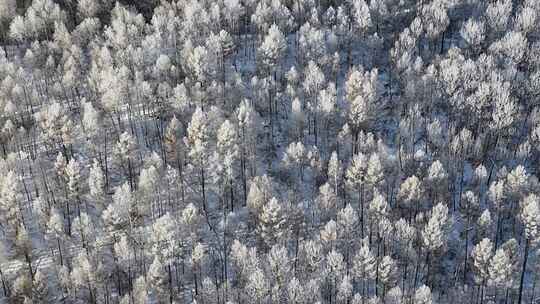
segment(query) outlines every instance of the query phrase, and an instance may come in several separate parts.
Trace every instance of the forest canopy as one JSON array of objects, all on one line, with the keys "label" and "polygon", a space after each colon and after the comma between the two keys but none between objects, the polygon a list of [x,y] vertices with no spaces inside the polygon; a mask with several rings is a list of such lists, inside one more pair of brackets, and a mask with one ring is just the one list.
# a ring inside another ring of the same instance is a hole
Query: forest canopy
[{"label": "forest canopy", "polygon": [[0,303],[66,303],[117,304],[176,303],[230,304],[332,304],[539,303],[540,267],[540,0],[167,0],[0,0]]}]

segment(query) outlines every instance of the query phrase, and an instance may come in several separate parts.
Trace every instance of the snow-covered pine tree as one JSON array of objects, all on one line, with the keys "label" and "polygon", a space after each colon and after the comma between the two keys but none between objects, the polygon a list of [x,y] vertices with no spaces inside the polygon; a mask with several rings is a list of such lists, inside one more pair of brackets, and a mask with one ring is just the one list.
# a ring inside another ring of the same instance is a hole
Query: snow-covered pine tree
[{"label": "snow-covered pine tree", "polygon": [[270,247],[277,243],[281,242],[282,237],[286,235],[287,231],[286,220],[286,216],[285,211],[281,203],[273,196],[262,208],[261,212],[258,219],[259,225],[258,223],[257,230],[258,234],[262,241],[266,246]]},{"label": "snow-covered pine tree", "polygon": [[530,246],[539,241],[540,213],[540,205],[538,196],[534,194],[530,194],[521,201],[521,208],[520,217],[524,227],[524,253],[521,271],[518,301],[521,303],[523,292],[524,283]]}]

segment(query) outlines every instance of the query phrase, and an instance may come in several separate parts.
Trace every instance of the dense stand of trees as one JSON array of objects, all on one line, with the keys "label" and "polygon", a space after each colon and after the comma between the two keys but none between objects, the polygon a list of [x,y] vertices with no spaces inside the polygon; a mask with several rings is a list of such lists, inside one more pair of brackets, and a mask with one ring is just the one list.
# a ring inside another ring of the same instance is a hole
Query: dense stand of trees
[{"label": "dense stand of trees", "polygon": [[0,0],[0,303],[222,303],[360,304],[503,303],[536,303],[540,297],[540,181],[540,2],[535,0],[258,0],[153,0],[131,1],[95,0]]}]

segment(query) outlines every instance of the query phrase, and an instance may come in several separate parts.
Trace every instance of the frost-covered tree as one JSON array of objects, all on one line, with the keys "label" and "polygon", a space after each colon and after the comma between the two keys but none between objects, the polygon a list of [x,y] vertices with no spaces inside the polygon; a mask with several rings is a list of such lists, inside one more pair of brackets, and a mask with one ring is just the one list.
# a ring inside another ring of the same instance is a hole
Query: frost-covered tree
[{"label": "frost-covered tree", "polygon": [[507,253],[503,248],[499,248],[492,257],[490,261],[489,270],[489,279],[488,284],[497,288],[501,288],[510,287],[512,284],[512,272],[513,274],[512,264],[509,257]]},{"label": "frost-covered tree", "polygon": [[164,273],[163,266],[158,257],[155,257],[153,261],[149,267],[147,274],[147,282],[151,290],[153,295],[159,300],[163,300],[165,295],[166,277]]},{"label": "frost-covered tree", "polygon": [[345,242],[344,249],[346,251],[347,257],[349,256],[351,237],[355,228],[356,228],[358,220],[358,216],[356,210],[355,211],[349,203],[347,206],[339,211],[337,215],[337,219],[339,238]]},{"label": "frost-covered tree", "polygon": [[447,189],[448,175],[447,171],[444,166],[439,160],[435,160],[430,166],[428,170],[428,174],[426,179],[427,185],[426,185],[430,192],[431,199],[435,201],[439,198],[445,198],[444,194],[446,193]]},{"label": "frost-covered tree", "polygon": [[288,254],[287,249],[281,245],[275,244],[270,250],[268,254],[268,263],[270,267],[271,273],[278,290],[281,291],[285,286],[288,280],[289,273],[290,269],[290,262]]},{"label": "frost-covered tree", "polygon": [[319,193],[316,200],[318,207],[321,211],[321,216],[325,217],[330,216],[337,206],[337,196],[332,187],[329,183],[326,183],[319,188]]},{"label": "frost-covered tree", "polygon": [[212,55],[205,46],[197,46],[191,51],[186,59],[186,62],[193,80],[198,82],[204,86],[208,83],[212,81],[215,77],[217,68],[215,58],[212,58]]},{"label": "frost-covered tree", "polygon": [[7,174],[0,179],[1,183],[0,192],[0,208],[2,211],[2,221],[7,225],[9,225],[8,228],[16,228],[21,221],[21,213],[19,205],[21,199],[22,199],[20,191],[19,177],[17,175],[14,171],[10,170]]},{"label": "frost-covered tree", "polygon": [[63,257],[62,253],[63,241],[65,239],[64,226],[63,219],[57,210],[53,209],[52,208],[49,220],[47,224],[47,234],[51,239],[53,243],[56,243],[56,246],[54,245],[58,250],[60,261],[60,265],[63,266]]},{"label": "frost-covered tree", "polygon": [[[10,34],[12,38],[19,40],[30,38],[38,40],[49,38],[52,36],[56,23],[65,21],[66,17],[65,13],[58,4],[51,0],[36,0],[31,2],[31,5],[27,8],[23,17],[16,17],[12,22],[10,28]],[[24,25],[21,32],[21,25],[24,24]]]},{"label": "frost-covered tree", "polygon": [[282,205],[275,197],[272,197],[266,204],[262,206],[262,209],[258,219],[259,223],[257,227],[257,232],[261,239],[267,246],[271,246],[275,244],[280,241],[282,237],[286,235],[286,215]]},{"label": "frost-covered tree", "polygon": [[172,282],[172,265],[176,257],[180,256],[181,248],[181,244],[179,239],[176,220],[169,215],[171,214],[167,213],[156,220],[152,227],[152,233],[150,238],[150,242],[152,245],[152,253],[157,258],[166,266],[168,272],[169,292],[170,299],[174,296]]},{"label": "frost-covered tree", "polygon": [[539,233],[540,208],[539,201],[538,197],[534,194],[530,194],[526,197],[525,197],[521,203],[521,208],[520,217],[522,222],[524,226],[524,247],[525,245],[519,288],[519,293],[518,302],[521,302],[523,291],[524,282],[526,269],[527,269],[527,263],[529,252],[529,247],[532,245],[530,244],[538,241]]},{"label": "frost-covered tree", "polygon": [[479,237],[486,236],[487,233],[492,225],[492,221],[491,214],[488,209],[485,209],[478,218],[477,222],[478,228],[478,233]]},{"label": "frost-covered tree", "polygon": [[350,72],[347,80],[345,84],[346,92],[346,99],[349,105],[348,122],[352,129],[354,142],[353,143],[354,151],[356,151],[357,145],[358,135],[360,131],[369,131],[376,118],[376,114],[379,108],[378,101],[379,96],[378,81],[378,70],[374,69],[370,71],[364,71],[363,69],[353,68]]},{"label": "frost-covered tree", "polygon": [[244,195],[244,203],[246,203],[247,197],[247,190],[248,170],[253,177],[256,168],[255,164],[257,137],[257,125],[259,117],[253,106],[246,100],[240,103],[240,104],[236,110],[236,116],[238,121],[240,142],[240,152],[242,184]]},{"label": "frost-covered tree", "polygon": [[102,216],[103,219],[106,224],[110,225],[111,229],[117,227],[130,227],[130,228],[134,225],[134,221],[138,216],[138,215],[134,200],[135,200],[131,191],[128,183],[124,183],[124,184],[118,187],[114,193],[112,203],[103,211]]},{"label": "frost-covered tree", "polygon": [[255,269],[249,276],[248,283],[246,287],[247,291],[253,298],[257,304],[262,303],[267,296],[268,291],[269,287],[266,277],[264,273],[261,269]]},{"label": "frost-covered tree", "polygon": [[338,287],[337,300],[346,303],[351,300],[350,299],[352,295],[353,291],[353,286],[351,282],[351,278],[347,275],[346,275],[342,278],[341,282]]},{"label": "frost-covered tree", "polygon": [[101,167],[101,166],[97,160],[94,160],[89,172],[88,179],[89,195],[91,196],[91,200],[96,203],[96,207],[101,208],[105,202],[105,191],[106,183],[105,176]]},{"label": "frost-covered tree", "polygon": [[188,154],[196,167],[202,194],[202,204],[205,211],[207,207],[206,195],[207,163],[207,159],[211,152],[209,145],[209,123],[207,115],[202,110],[202,108],[197,108],[193,114],[187,130],[188,135],[186,141],[190,149]]},{"label": "frost-covered tree", "polygon": [[334,298],[337,296],[338,290],[337,292],[338,286],[338,281],[342,276],[345,269],[344,258],[342,254],[334,249],[333,249],[326,255],[326,262],[325,273],[327,276],[328,283],[330,291]]},{"label": "frost-covered tree", "polygon": [[379,280],[382,287],[382,297],[384,298],[386,294],[387,290],[389,290],[393,284],[395,279],[396,279],[397,269],[396,261],[389,256],[384,256],[380,262],[378,268],[378,272],[377,276]]},{"label": "frost-covered tree", "polygon": [[416,289],[414,296],[414,303],[425,304],[429,304],[433,303],[433,300],[430,288],[425,285],[423,285]]},{"label": "frost-covered tree", "polygon": [[448,207],[441,202],[432,209],[431,215],[427,223],[422,232],[422,239],[425,246],[426,254],[426,264],[428,268],[427,272],[428,272],[427,280],[429,284],[429,269],[431,261],[430,259],[430,255],[440,253],[440,251],[444,249],[443,247],[446,246],[447,239],[448,223]]},{"label": "frost-covered tree", "polygon": [[319,110],[321,114],[322,122],[323,126],[323,130],[325,130],[325,145],[328,146],[330,145],[330,138],[333,125],[336,121],[338,112],[337,97],[337,90],[336,86],[334,82],[329,82],[327,88],[319,91],[318,102]]},{"label": "frost-covered tree", "polygon": [[183,172],[183,150],[181,138],[182,131],[182,127],[179,120],[177,118],[175,114],[167,126],[164,136],[164,140],[165,150],[166,154],[164,159],[165,163],[169,164],[176,167],[181,175]]},{"label": "frost-covered tree", "polygon": [[119,164],[122,169],[126,172],[128,176],[129,184],[132,190],[134,189],[134,167],[134,161],[136,149],[136,144],[134,139],[132,135],[127,132],[123,132],[119,137],[118,141],[114,147],[113,152],[115,159]]},{"label": "frost-covered tree", "polygon": [[512,2],[507,0],[500,0],[489,4],[486,9],[486,15],[488,23],[492,30],[496,33],[501,32],[505,30],[508,24],[512,8]]},{"label": "frost-covered tree", "polygon": [[[483,291],[484,288],[488,281],[490,275],[489,270],[490,263],[491,257],[493,253],[493,245],[490,239],[484,237],[478,244],[474,246],[471,252],[472,261],[474,269],[474,276],[476,283],[480,286],[479,289]],[[483,294],[481,297],[481,301],[483,301]]]},{"label": "frost-covered tree", "polygon": [[[274,68],[274,67],[279,65],[281,61],[284,56],[287,49],[287,42],[284,35],[276,24],[273,24],[269,29],[267,34],[258,50],[258,55],[257,59],[259,60],[261,67],[266,74],[270,73]],[[274,77],[276,76],[274,73]]]},{"label": "frost-covered tree", "polygon": [[285,167],[291,169],[292,173],[298,177],[299,182],[302,182],[304,179],[304,170],[306,166],[308,161],[308,156],[307,158],[308,153],[307,149],[302,142],[293,142],[288,146],[285,154],[283,159],[283,163]]},{"label": "frost-covered tree", "polygon": [[364,234],[364,189],[366,184],[366,180],[368,167],[368,160],[366,156],[362,153],[358,153],[353,156],[351,163],[348,168],[346,172],[347,183],[351,189],[353,193],[357,192],[358,198],[358,209],[360,212],[360,217],[361,227],[360,232],[362,239]]},{"label": "frost-covered tree", "polygon": [[444,45],[444,32],[450,23],[449,17],[447,11],[448,9],[446,1],[434,0],[427,5],[423,6],[422,11],[424,22],[424,29],[427,37],[433,40],[442,35],[440,52],[442,53]]},{"label": "frost-covered tree", "polygon": [[360,279],[362,283],[361,292],[363,297],[365,297],[366,291],[366,287],[369,281],[370,280],[374,279],[377,274],[376,263],[376,259],[373,255],[366,240],[362,240],[362,245],[354,257],[353,262],[353,272],[356,278]]},{"label": "frost-covered tree", "polygon": [[464,23],[460,33],[466,42],[473,48],[477,48],[484,42],[485,36],[485,26],[483,22],[473,19],[469,19]]},{"label": "frost-covered tree", "polygon": [[304,286],[302,286],[299,280],[295,277],[293,277],[289,282],[288,284],[287,291],[288,300],[292,303],[298,304],[299,303],[303,303],[306,296],[305,295],[305,291]]},{"label": "frost-covered tree", "polygon": [[72,141],[73,130],[74,126],[69,114],[64,107],[61,106],[57,101],[46,106],[39,112],[35,114],[35,119],[39,124],[43,131],[42,136],[46,144],[53,146],[59,146],[64,150],[64,154],[67,154],[67,147]]},{"label": "frost-covered tree", "polygon": [[302,65],[309,62],[323,63],[326,57],[328,52],[328,48],[323,30],[314,26],[316,22],[307,22],[301,26],[298,31],[298,36],[299,51],[300,56],[299,60]]},{"label": "frost-covered tree", "polygon": [[419,212],[420,206],[421,201],[424,195],[424,188],[422,182],[415,174],[405,179],[401,184],[398,193],[397,197],[401,200],[405,208],[407,208],[410,210],[414,210],[414,212],[410,211],[409,213],[409,217],[414,216]]},{"label": "frost-covered tree", "polygon": [[84,109],[82,121],[82,126],[87,136],[87,139],[97,141],[100,130],[101,125],[100,124],[100,114],[94,107],[91,102],[86,102],[83,106]]},{"label": "frost-covered tree", "polygon": [[146,303],[149,301],[149,297],[147,287],[147,283],[144,277],[142,276],[141,276],[135,280],[133,291],[134,296],[133,297],[135,301],[136,304],[141,304]]},{"label": "frost-covered tree", "polygon": [[215,173],[217,174],[218,184],[222,184],[223,200],[225,205],[225,195],[229,196],[229,201],[231,210],[234,210],[234,203],[235,199],[234,194],[235,191],[233,181],[236,177],[237,168],[237,163],[239,155],[238,135],[236,128],[229,120],[225,120],[218,130],[217,135],[217,145],[216,149],[217,155],[217,160],[219,164]]},{"label": "frost-covered tree", "polygon": [[97,280],[96,276],[97,272],[95,267],[87,253],[81,251],[74,260],[74,264],[70,274],[71,279],[75,287],[79,289],[79,291],[84,293],[88,292],[88,300],[94,303],[95,299]]},{"label": "frost-covered tree", "polygon": [[105,7],[101,7],[109,1],[89,0],[82,0],[77,3],[77,10],[81,17],[84,18],[89,18],[96,17],[101,10],[107,8]]},{"label": "frost-covered tree", "polygon": [[327,174],[329,179],[330,180],[336,194],[340,193],[339,192],[339,186],[342,179],[342,173],[343,170],[341,162],[338,157],[338,154],[334,151],[333,151],[330,158],[328,162],[328,170]]},{"label": "frost-covered tree", "polygon": [[0,32],[3,42],[7,37],[10,21],[16,16],[16,12],[17,4],[15,0],[4,0],[0,2]]},{"label": "frost-covered tree", "polygon": [[275,186],[274,182],[270,177],[266,175],[257,176],[252,179],[250,183],[249,190],[247,197],[247,206],[251,214],[257,217],[262,210],[263,206],[269,202],[271,198],[275,197]]},{"label": "frost-covered tree", "polygon": [[478,211],[479,207],[478,197],[471,191],[467,191],[462,195],[462,199],[460,201],[460,211],[462,216],[465,220],[465,225],[463,233],[464,235],[465,248],[464,257],[464,279],[466,279],[468,254],[469,242],[469,233],[471,221],[473,220],[472,217],[474,217]]},{"label": "frost-covered tree", "polygon": [[159,190],[160,175],[155,165],[150,164],[148,167],[141,169],[139,177],[138,191],[140,194],[141,199],[141,203],[145,205],[145,209],[148,209],[148,205],[153,219],[159,216],[163,213],[163,209],[160,203],[160,188]]},{"label": "frost-covered tree", "polygon": [[73,220],[73,233],[78,239],[81,243],[83,248],[88,252],[92,249],[91,245],[95,239],[96,232],[93,220],[87,213],[82,212],[80,215]]},{"label": "frost-covered tree", "polygon": [[65,169],[65,173],[67,181],[68,196],[68,200],[77,202],[77,213],[80,217],[81,202],[81,198],[80,198],[82,190],[81,189],[81,185],[80,166],[76,159],[72,158],[68,163]]},{"label": "frost-covered tree", "polygon": [[313,132],[315,139],[315,146],[318,142],[318,128],[319,106],[320,102],[318,96],[320,90],[325,82],[325,77],[322,71],[316,63],[310,60],[307,66],[304,71],[304,78],[303,87],[307,97],[310,98],[307,105],[310,110],[313,121]]}]

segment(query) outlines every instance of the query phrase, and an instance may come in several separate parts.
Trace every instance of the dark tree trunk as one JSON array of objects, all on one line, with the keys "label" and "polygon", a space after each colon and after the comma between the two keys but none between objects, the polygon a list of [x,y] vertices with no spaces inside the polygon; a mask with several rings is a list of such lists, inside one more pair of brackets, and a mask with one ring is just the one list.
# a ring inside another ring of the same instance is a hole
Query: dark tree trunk
[{"label": "dark tree trunk", "polygon": [[529,245],[530,241],[526,238],[525,243],[524,256],[522,266],[519,289],[518,299],[517,303],[520,304],[522,303],[522,298],[524,281],[527,263],[529,250]]}]

